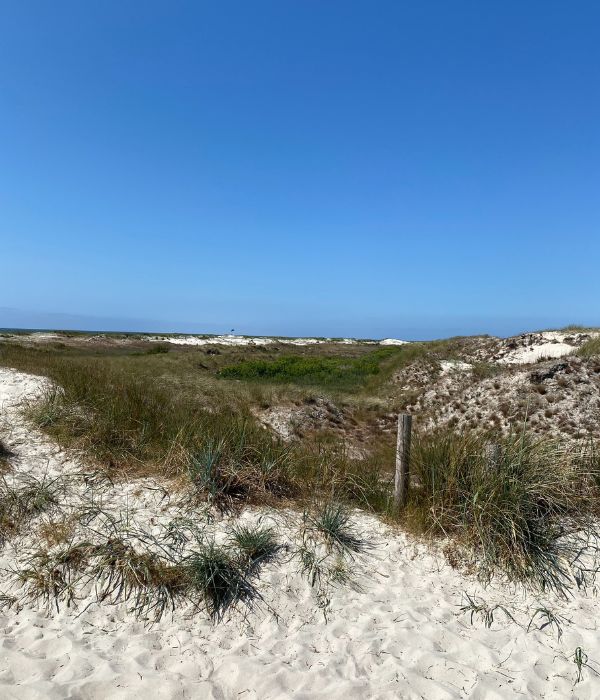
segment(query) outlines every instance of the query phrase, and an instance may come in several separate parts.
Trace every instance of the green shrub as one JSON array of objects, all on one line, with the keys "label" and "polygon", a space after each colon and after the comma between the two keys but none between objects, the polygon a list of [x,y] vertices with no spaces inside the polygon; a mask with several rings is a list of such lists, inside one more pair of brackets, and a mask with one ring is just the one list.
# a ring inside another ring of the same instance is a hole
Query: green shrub
[{"label": "green shrub", "polygon": [[338,384],[355,385],[365,381],[368,377],[379,373],[381,361],[393,354],[394,349],[381,349],[358,358],[320,357],[286,356],[273,360],[245,360],[235,365],[227,366],[220,370],[219,376],[230,379],[328,385]]}]

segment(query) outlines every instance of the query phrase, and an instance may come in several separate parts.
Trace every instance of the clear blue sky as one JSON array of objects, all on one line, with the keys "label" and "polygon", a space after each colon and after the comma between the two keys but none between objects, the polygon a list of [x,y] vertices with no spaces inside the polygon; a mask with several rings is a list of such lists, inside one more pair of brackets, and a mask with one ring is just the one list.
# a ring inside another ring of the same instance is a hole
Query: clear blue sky
[{"label": "clear blue sky", "polygon": [[543,0],[403,1],[301,0],[190,2],[0,0],[0,326],[66,326],[220,332],[416,337],[478,332],[505,333],[571,322],[600,324],[600,2]]}]

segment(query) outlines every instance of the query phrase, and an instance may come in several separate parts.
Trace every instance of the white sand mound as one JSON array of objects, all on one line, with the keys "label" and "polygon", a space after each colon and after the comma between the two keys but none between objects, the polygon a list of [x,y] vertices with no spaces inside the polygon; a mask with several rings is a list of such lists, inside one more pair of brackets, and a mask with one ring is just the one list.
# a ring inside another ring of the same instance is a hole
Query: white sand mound
[{"label": "white sand mound", "polygon": [[359,342],[370,342],[368,341],[358,341],[348,338],[337,339],[325,338],[286,338],[264,337],[256,337],[229,335],[213,336],[202,336],[184,335],[182,336],[157,336],[148,339],[152,341],[166,342],[178,345],[193,345],[197,346],[210,345],[246,346],[251,345],[265,346],[275,343],[302,346],[315,345],[328,343],[345,344],[353,344]]},{"label": "white sand mound", "polygon": [[226,335],[222,336],[198,336],[187,335],[183,336],[159,336],[148,339],[152,341],[166,342],[177,345],[184,345],[201,346],[211,344],[216,344],[234,346],[257,345],[268,345],[276,342],[271,338],[251,338],[243,336]]},{"label": "white sand mound", "polygon": [[598,336],[597,332],[584,333],[580,332],[554,331],[544,331],[536,333],[528,333],[503,341],[503,346],[498,354],[494,359],[500,364],[523,364],[534,363],[544,359],[550,359],[557,358],[572,354],[587,340]]},{"label": "white sand mound", "polygon": [[349,338],[300,338],[278,337],[257,337],[228,335],[206,336],[183,335],[179,336],[155,336],[147,339],[152,342],[167,342],[172,344],[197,346],[212,345],[241,346],[264,346],[276,343],[286,345],[305,346],[327,344],[336,344],[349,345],[353,344],[386,345],[403,345],[409,341],[394,339],[385,339],[380,341],[360,340]]},{"label": "white sand mound", "polygon": [[[0,698],[26,699],[218,698],[222,700],[293,698],[393,699],[506,698],[598,698],[599,680],[588,667],[578,685],[573,653],[581,647],[591,665],[600,661],[600,638],[597,631],[600,601],[579,591],[567,602],[547,596],[541,599],[500,587],[484,588],[450,568],[442,559],[371,517],[356,513],[357,526],[377,540],[379,548],[364,562],[356,561],[355,568],[363,590],[343,587],[332,590],[326,622],[308,583],[298,575],[296,562],[284,561],[265,567],[260,584],[265,600],[258,610],[245,616],[235,613],[215,627],[201,614],[179,609],[152,626],[134,618],[125,605],[88,604],[45,611],[30,603],[0,612]],[[74,472],[85,467],[23,422],[16,402],[39,392],[44,383],[39,379],[0,368],[1,435],[14,453],[14,469],[34,474]],[[114,508],[127,503],[127,516],[149,524],[170,515],[171,506],[156,482],[142,480],[128,485],[108,486],[104,501]],[[0,551],[0,591],[12,590],[9,569],[18,563],[23,547],[35,545],[35,526],[29,535]],[[504,604],[515,620],[496,608],[490,628],[485,626],[483,609],[473,615],[460,608],[467,604],[467,592],[478,605]],[[538,613],[528,632],[526,628],[536,609],[544,605],[562,618],[563,636]],[[275,512],[272,516],[283,532],[286,514]]]},{"label": "white sand mound", "polygon": [[381,345],[388,346],[397,346],[406,344],[410,341],[408,341],[392,338],[388,338],[379,341],[380,346]]},{"label": "white sand mound", "polygon": [[525,347],[518,349],[499,360],[499,364],[524,364],[533,363],[543,359],[559,358],[573,353],[577,349],[572,345],[559,342],[545,342],[529,347]]}]

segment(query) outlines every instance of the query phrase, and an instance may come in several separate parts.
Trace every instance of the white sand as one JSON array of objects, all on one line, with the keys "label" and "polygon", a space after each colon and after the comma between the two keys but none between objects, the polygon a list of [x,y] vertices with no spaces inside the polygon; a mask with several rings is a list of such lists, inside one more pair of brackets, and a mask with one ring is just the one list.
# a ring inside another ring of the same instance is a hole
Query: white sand
[{"label": "white sand", "polygon": [[255,337],[230,335],[212,336],[203,336],[184,335],[180,336],[158,336],[148,339],[154,341],[167,342],[178,345],[191,345],[200,346],[218,344],[216,345],[239,346],[256,345],[263,346],[278,343],[303,346],[308,345],[321,344],[329,342],[337,342],[343,344],[349,344],[355,342],[351,339],[345,339],[334,341],[330,339],[302,338],[285,338]]},{"label": "white sand", "polygon": [[387,338],[379,341],[380,346],[381,345],[387,346],[389,345],[394,346],[407,344],[409,341],[391,338]]},{"label": "white sand", "polygon": [[473,368],[471,364],[463,361],[455,360],[440,360],[440,366],[441,374],[443,375],[451,373],[460,373],[469,371]]},{"label": "white sand", "polygon": [[299,338],[277,337],[257,337],[229,335],[209,336],[182,335],[180,336],[155,336],[147,339],[154,342],[166,342],[178,345],[190,345],[194,346],[213,345],[243,346],[252,345],[266,346],[276,343],[300,346],[306,346],[332,343],[345,345],[350,344],[361,344],[402,345],[409,341],[393,339],[387,339],[379,341],[363,340],[358,340],[351,338],[336,339],[332,338]]},{"label": "white sand", "polygon": [[588,333],[561,331],[542,331],[544,332],[526,334],[522,336],[516,336],[513,340],[517,342],[519,346],[503,354],[496,362],[502,364],[523,364],[534,363],[544,359],[560,358],[574,353],[588,338],[598,337],[598,333],[593,331]]},{"label": "white sand", "polygon": [[[386,339],[381,341],[349,338],[277,337],[255,336],[247,336],[230,334],[220,335],[193,335],[189,334],[173,335],[162,335],[158,334],[151,336],[142,336],[141,339],[150,342],[170,343],[176,345],[202,346],[209,345],[242,346],[265,346],[275,344],[279,344],[299,346],[305,346],[327,344],[350,345],[356,344],[367,345],[400,345],[410,342],[396,339]],[[53,340],[59,340],[63,337],[57,333],[35,332],[12,337],[35,343],[43,343]],[[93,342],[111,337],[101,333],[96,335],[82,336],[83,340]]]},{"label": "white sand", "polygon": [[523,364],[534,363],[543,359],[559,358],[574,353],[577,348],[572,345],[559,342],[554,343],[550,342],[548,343],[541,343],[537,345],[518,349],[497,361],[501,364]]},{"label": "white sand", "polygon": [[[190,617],[184,609],[148,628],[127,611],[125,605],[90,604],[83,599],[75,610],[64,607],[49,614],[30,603],[0,613],[0,698],[38,699],[201,698],[238,699],[311,698],[428,698],[597,698],[600,694],[600,679],[585,667],[579,684],[572,656],[578,646],[589,656],[589,663],[600,662],[599,601],[578,591],[568,603],[548,597],[541,599],[501,586],[486,589],[448,567],[441,558],[368,516],[356,514],[358,526],[378,540],[377,551],[355,566],[363,591],[341,588],[332,591],[327,625],[315,602],[314,594],[292,561],[267,566],[260,580],[266,603],[245,618],[235,613],[218,626],[211,625],[202,612]],[[50,440],[24,423],[15,403],[40,391],[40,379],[0,368],[0,434],[16,455],[14,465],[16,472],[69,473],[82,467],[73,456],[60,452]],[[124,486],[106,487],[105,502],[116,509],[127,505],[129,517],[147,523],[166,518],[174,507],[151,479]],[[465,592],[490,604],[501,602],[517,618],[514,623],[497,609],[491,628],[460,610]],[[4,570],[16,564],[26,548],[35,545],[35,526],[14,547],[8,544],[0,554],[0,591],[14,592],[11,576]],[[562,640],[550,626],[540,631],[543,620],[526,630],[531,614],[543,603],[564,617]],[[284,530],[286,513],[272,515]]]}]

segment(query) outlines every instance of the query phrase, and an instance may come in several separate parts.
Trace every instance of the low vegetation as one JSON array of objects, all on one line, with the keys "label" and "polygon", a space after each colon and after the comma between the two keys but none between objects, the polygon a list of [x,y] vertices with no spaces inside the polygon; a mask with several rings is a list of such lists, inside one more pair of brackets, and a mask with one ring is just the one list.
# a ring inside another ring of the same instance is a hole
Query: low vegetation
[{"label": "low vegetation", "polygon": [[595,337],[587,341],[578,349],[577,354],[581,357],[587,358],[590,357],[600,357],[600,337]]},{"label": "low vegetation", "polygon": [[[415,436],[412,465],[413,485],[408,506],[401,514],[392,512],[393,432],[381,434],[380,445],[369,445],[363,455],[351,456],[341,440],[331,436],[286,443],[257,423],[249,393],[255,385],[312,385],[350,392],[372,391],[374,396],[397,369],[418,362],[458,356],[463,339],[358,352],[347,356],[284,355],[245,359],[234,355],[168,352],[109,351],[96,357],[70,348],[18,348],[0,343],[0,363],[48,376],[52,382],[41,400],[29,408],[30,418],[62,444],[84,450],[103,473],[116,481],[148,474],[162,478],[173,492],[184,492],[194,505],[208,504],[213,512],[237,514],[247,505],[294,507],[304,515],[301,539],[292,553],[326,611],[330,586],[352,581],[351,560],[368,552],[370,539],[353,528],[348,508],[359,507],[400,523],[421,536],[447,538],[446,552],[450,561],[487,579],[499,575],[529,587],[566,594],[573,585],[586,585],[595,570],[593,545],[599,504],[600,463],[593,445],[530,438],[527,431],[502,438],[482,432],[431,432]],[[193,555],[152,558],[142,546],[116,537],[88,548],[84,539],[64,550],[60,566],[31,566],[48,572],[40,578],[24,573],[23,583],[34,591],[71,591],[73,581],[83,570],[104,581],[100,596],[113,602],[127,599],[140,614],[159,614],[180,599],[200,600],[212,619],[221,620],[227,609],[261,600],[256,584],[261,567],[275,560],[283,550],[272,528],[237,525],[223,542],[203,538],[191,529],[171,528],[172,543],[187,538],[194,542]],[[38,484],[38,498],[2,496],[1,528],[11,536],[36,514],[53,507],[52,491]],[[211,375],[211,403],[189,387],[189,368]],[[475,379],[493,379],[497,366],[475,362]],[[499,445],[492,460],[486,446],[491,440]]]},{"label": "low vegetation", "polygon": [[244,360],[237,364],[227,366],[220,370],[219,374],[222,378],[261,381],[273,381],[285,383],[299,383],[326,386],[330,385],[341,386],[350,386],[364,383],[369,376],[379,374],[381,362],[395,354],[395,349],[380,349],[358,358],[285,356],[275,360]]},{"label": "low vegetation", "polygon": [[215,624],[236,611],[245,614],[256,606],[266,604],[260,589],[260,579],[264,568],[284,560],[304,561],[311,555],[313,564],[310,571],[302,569],[310,585],[315,588],[317,603],[327,615],[328,599],[332,586],[350,583],[354,576],[345,568],[344,561],[352,550],[352,559],[372,544],[366,538],[358,548],[346,547],[339,551],[321,551],[325,541],[313,524],[319,522],[328,508],[339,514],[329,533],[340,541],[353,543],[350,515],[342,506],[330,504],[315,509],[311,521],[291,519],[284,534],[261,518],[256,522],[215,523],[212,517],[204,520],[197,510],[188,511],[189,518],[181,518],[151,529],[133,521],[129,512],[116,511],[92,504],[103,502],[88,481],[86,489],[65,508],[72,510],[70,519],[74,526],[68,538],[47,546],[21,547],[25,554],[11,571],[20,593],[19,597],[5,597],[4,604],[18,605],[22,600],[37,601],[49,609],[60,610],[61,605],[76,606],[91,594],[97,603],[124,604],[140,619],[150,622],[158,621],[166,613],[184,604],[191,613],[205,612]]},{"label": "low vegetation", "polygon": [[497,450],[490,454],[487,440],[479,435],[448,433],[419,436],[414,447],[413,462],[415,485],[405,518],[417,531],[451,538],[449,557],[460,564],[471,565],[485,579],[501,574],[514,581],[539,590],[550,590],[565,596],[572,585],[585,585],[587,574],[595,573],[597,546],[594,537],[598,534],[597,517],[599,512],[598,465],[592,446],[570,446],[546,439],[532,440],[526,433],[513,435],[499,442]]},{"label": "low vegetation", "polygon": [[47,478],[39,479],[29,475],[21,475],[18,481],[9,483],[5,478],[0,479],[0,544],[2,544],[10,537],[20,533],[35,517],[58,506],[65,487],[63,480],[58,478],[53,479]]},{"label": "low vegetation", "polygon": [[202,596],[204,607],[213,621],[220,621],[228,610],[241,604],[251,607],[259,596],[258,591],[239,560],[229,548],[218,546],[213,542],[204,545],[189,558],[186,565],[186,572],[192,586]]},{"label": "low vegetation", "polygon": [[371,544],[368,537],[355,532],[348,512],[340,503],[325,503],[315,514],[305,513],[305,522],[309,523],[313,528],[320,533],[328,550],[341,555],[353,556],[364,552]]},{"label": "low vegetation", "polygon": [[256,567],[265,563],[269,563],[275,559],[281,548],[277,535],[273,527],[263,526],[252,526],[240,524],[234,527],[231,534],[231,543],[240,553],[245,566],[249,569],[256,569]]},{"label": "low vegetation", "polygon": [[33,352],[10,355],[13,364],[31,370],[35,366],[54,381],[40,400],[30,407],[30,418],[63,445],[85,450],[106,473],[117,479],[150,474],[189,484],[199,500],[206,499],[221,510],[230,510],[242,505],[309,499],[323,493],[377,512],[385,512],[388,507],[391,466],[386,449],[365,460],[350,459],[343,445],[333,441],[287,444],[259,425],[248,407],[216,403],[209,409],[193,397],[147,375],[126,371],[120,366],[91,359]]}]

